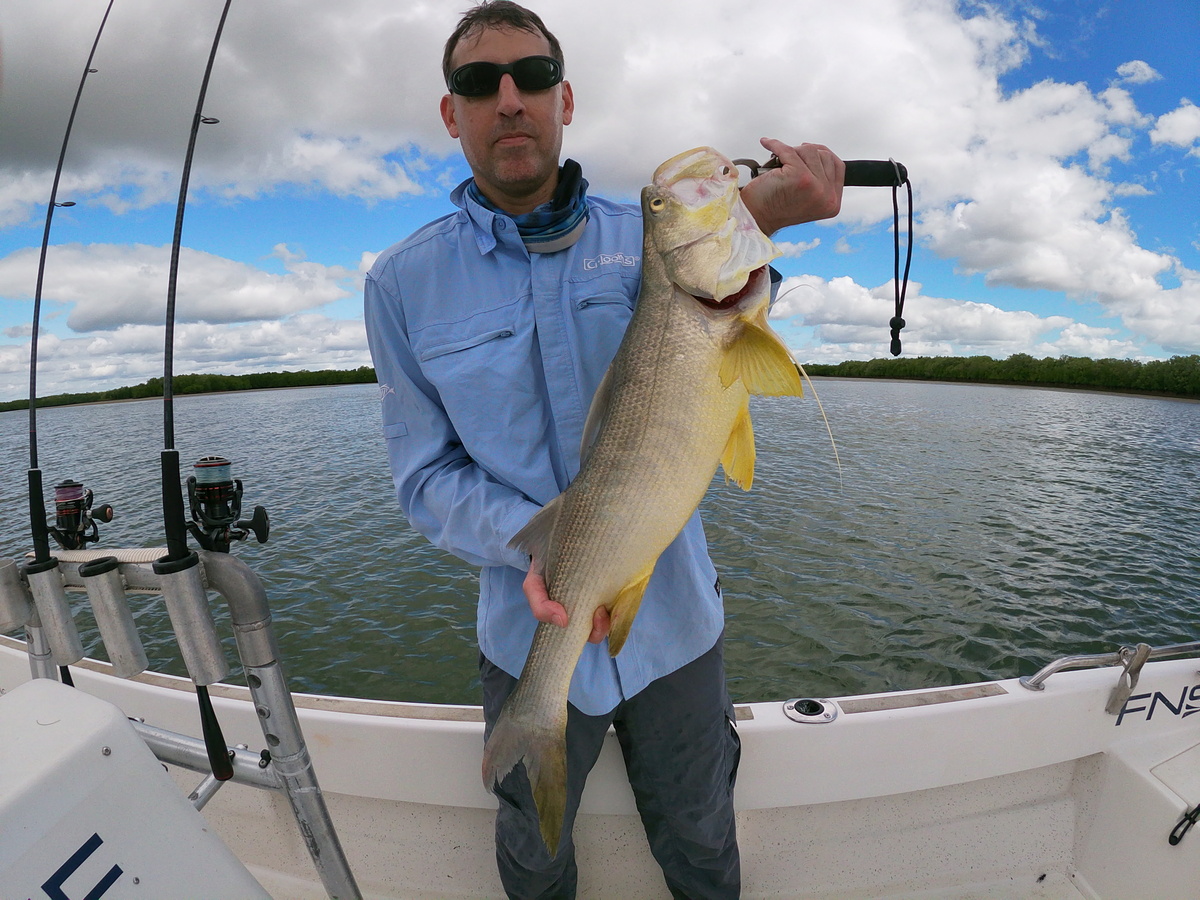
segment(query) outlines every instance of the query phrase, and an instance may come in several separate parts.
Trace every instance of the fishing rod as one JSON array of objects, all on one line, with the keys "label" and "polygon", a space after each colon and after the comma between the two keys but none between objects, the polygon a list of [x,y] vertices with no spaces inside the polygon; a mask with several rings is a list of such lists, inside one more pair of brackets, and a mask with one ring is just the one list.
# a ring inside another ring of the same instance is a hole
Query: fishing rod
[{"label": "fishing rod", "polygon": [[[900,332],[905,326],[903,311],[907,291],[913,248],[913,201],[912,188],[907,169],[904,165],[893,160],[846,160],[843,184],[848,187],[892,187],[894,238],[894,286],[895,292],[894,315],[888,323],[891,333],[890,354],[897,357],[901,352]],[[902,186],[907,187],[907,251],[902,279],[900,271],[900,247],[899,230],[900,220],[898,190]],[[733,164],[746,166],[750,170],[751,178],[756,177],[763,171],[782,167],[783,163],[773,154],[766,163],[760,164],[752,159],[735,159]]]},{"label": "fishing rod", "polygon": [[[39,602],[38,615],[56,636],[54,654],[63,683],[73,685],[68,666],[83,657],[83,650],[60,582],[56,588],[58,560],[50,556],[49,537],[52,532],[47,524],[42,472],[39,466],[36,419],[37,407],[37,361],[44,276],[54,209],[75,206],[74,201],[58,202],[57,195],[75,118],[88,76],[97,72],[92,63],[114,1],[109,0],[95,37],[81,76],[62,141],[49,197],[37,271],[31,332],[29,399],[28,405],[30,462],[27,477],[29,508],[34,560],[23,567]],[[74,543],[78,547],[95,538],[94,518],[106,522],[112,519],[112,508],[104,505],[91,515],[92,495],[79,484],[68,479],[56,488],[56,505],[59,515],[54,535],[60,544]]]},{"label": "fishing rod", "polygon": [[196,687],[203,735],[212,772],[218,782],[232,778],[233,769],[228,750],[208,692],[208,685],[219,681],[229,673],[215,629],[199,567],[199,556],[187,547],[187,529],[180,478],[179,454],[175,447],[173,396],[173,354],[177,280],[184,214],[196,141],[201,124],[216,124],[219,120],[203,115],[203,107],[211,73],[231,2],[225,1],[204,72],[191,126],[178,199],[167,291],[163,390],[164,410],[164,448],[161,454],[161,486],[167,554],[152,565],[164,583],[163,596],[186,663]]}]

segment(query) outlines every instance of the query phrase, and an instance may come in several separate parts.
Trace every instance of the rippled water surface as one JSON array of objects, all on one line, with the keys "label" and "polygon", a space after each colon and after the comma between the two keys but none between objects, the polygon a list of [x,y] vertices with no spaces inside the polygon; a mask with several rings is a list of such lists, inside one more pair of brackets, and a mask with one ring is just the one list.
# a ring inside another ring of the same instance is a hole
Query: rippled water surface
[{"label": "rippled water surface", "polygon": [[[984,386],[819,379],[817,383],[835,437],[841,472],[815,403],[790,399],[757,401],[753,411],[759,451],[755,488],[747,495],[717,479],[703,504],[710,545],[726,591],[728,672],[735,701],[856,693],[983,680],[1032,672],[1052,658],[1141,640],[1161,644],[1200,638],[1200,404],[1153,398]],[[266,582],[294,690],[433,702],[476,703],[475,570],[429,546],[408,528],[394,500],[379,428],[374,386],[347,386],[177,398],[175,442],[186,464],[212,452],[230,457],[246,488],[246,506],[267,506],[273,525],[269,544],[241,544],[235,550]],[[66,477],[83,481],[118,512],[115,521],[101,526],[102,546],[163,546],[158,480],[162,402],[144,401],[47,410],[38,413],[40,460],[48,489]],[[28,463],[26,412],[0,413],[0,555],[14,557],[29,550],[25,473]],[[134,597],[133,602],[153,666],[184,674],[158,600]],[[83,599],[76,607],[89,652],[103,657]]]}]

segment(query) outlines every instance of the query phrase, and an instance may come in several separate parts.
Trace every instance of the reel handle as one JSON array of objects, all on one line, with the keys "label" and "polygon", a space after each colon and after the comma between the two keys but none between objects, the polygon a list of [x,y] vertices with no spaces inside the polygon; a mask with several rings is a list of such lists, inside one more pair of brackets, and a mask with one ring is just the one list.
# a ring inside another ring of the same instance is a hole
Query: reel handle
[{"label": "reel handle", "polygon": [[251,519],[238,521],[235,526],[243,532],[253,532],[258,543],[266,543],[269,536],[269,518],[265,508],[261,506],[255,506]]}]

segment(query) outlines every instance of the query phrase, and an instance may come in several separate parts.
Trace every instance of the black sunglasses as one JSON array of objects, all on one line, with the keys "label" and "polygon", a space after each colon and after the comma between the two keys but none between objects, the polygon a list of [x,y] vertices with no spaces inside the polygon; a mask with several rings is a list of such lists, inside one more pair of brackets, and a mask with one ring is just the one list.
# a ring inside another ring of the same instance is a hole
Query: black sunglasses
[{"label": "black sunglasses", "polygon": [[558,60],[548,56],[530,56],[505,64],[486,62],[472,62],[459,67],[451,72],[447,80],[447,86],[452,93],[470,97],[488,96],[497,92],[504,74],[511,75],[517,88],[529,92],[546,90],[560,83],[563,77],[562,66]]}]

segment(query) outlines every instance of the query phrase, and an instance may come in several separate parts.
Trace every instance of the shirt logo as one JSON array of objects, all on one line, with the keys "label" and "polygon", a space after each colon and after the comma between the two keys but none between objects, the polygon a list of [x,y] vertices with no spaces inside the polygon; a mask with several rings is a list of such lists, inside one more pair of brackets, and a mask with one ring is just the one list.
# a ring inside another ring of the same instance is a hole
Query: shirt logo
[{"label": "shirt logo", "polygon": [[620,253],[615,254],[602,254],[594,258],[588,258],[583,261],[583,268],[587,271],[593,270],[601,266],[610,265],[619,265],[629,267],[636,267],[640,261],[640,257],[636,256],[630,256]]},{"label": "shirt logo", "polygon": [[378,387],[379,397],[380,401],[384,400],[388,394],[395,395],[396,393],[394,389],[390,385],[384,384],[379,384]]}]

